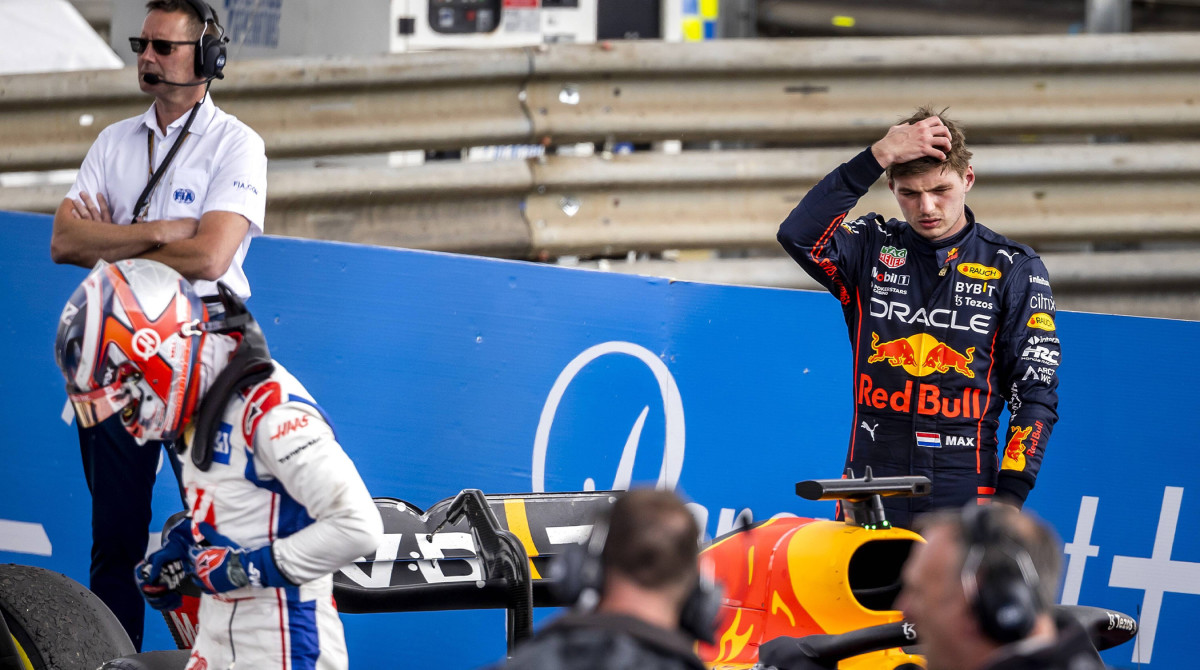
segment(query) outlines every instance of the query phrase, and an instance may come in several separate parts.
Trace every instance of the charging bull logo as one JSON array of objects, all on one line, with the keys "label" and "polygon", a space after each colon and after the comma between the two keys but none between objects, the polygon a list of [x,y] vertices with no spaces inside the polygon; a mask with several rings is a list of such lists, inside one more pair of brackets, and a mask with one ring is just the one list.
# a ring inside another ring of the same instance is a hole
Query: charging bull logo
[{"label": "charging bull logo", "polygon": [[969,378],[974,378],[976,373],[967,366],[972,362],[975,347],[968,347],[964,356],[943,343],[938,343],[923,360],[923,367],[936,369],[940,373],[944,373],[951,369],[955,370]]},{"label": "charging bull logo", "polygon": [[948,345],[927,334],[923,333],[882,343],[879,343],[878,334],[873,332],[871,346],[874,353],[867,359],[867,363],[872,364],[885,361],[894,367],[902,367],[910,374],[917,377],[922,377],[935,372],[942,373],[954,370],[968,378],[975,378],[975,373],[970,367],[976,347],[967,348],[965,354],[959,352]]},{"label": "charging bull logo", "polygon": [[1023,471],[1026,465],[1024,441],[1028,438],[1033,428],[1033,426],[1024,428],[1014,427],[1004,452],[1004,457],[1002,462],[1001,469]]},{"label": "charging bull logo", "polygon": [[916,352],[908,338],[899,339],[880,344],[878,334],[873,332],[871,344],[874,354],[868,358],[868,363],[875,363],[887,360],[892,366],[903,367],[916,366]]}]

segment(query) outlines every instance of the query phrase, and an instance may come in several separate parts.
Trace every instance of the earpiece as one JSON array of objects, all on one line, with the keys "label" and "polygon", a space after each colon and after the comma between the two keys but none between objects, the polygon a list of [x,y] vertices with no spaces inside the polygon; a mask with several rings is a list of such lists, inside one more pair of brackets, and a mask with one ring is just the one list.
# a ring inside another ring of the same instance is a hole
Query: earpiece
[{"label": "earpiece", "polygon": [[608,532],[608,513],[604,512],[595,520],[587,538],[582,543],[567,545],[561,553],[552,560],[549,570],[550,589],[561,604],[568,605],[580,604],[583,608],[589,610],[595,607],[603,590],[604,574],[602,555]]},{"label": "earpiece", "polygon": [[[209,80],[216,78],[223,78],[223,70],[226,60],[226,43],[229,39],[224,36],[224,30],[217,20],[213,9],[203,0],[187,0],[201,19],[205,28],[196,44],[194,70],[196,76]],[[219,35],[215,36],[208,34],[207,28],[210,23],[219,29]]]},{"label": "earpiece", "polygon": [[1032,629],[1038,615],[1045,607],[1039,594],[1039,578],[1028,551],[999,530],[995,518],[996,510],[989,505],[965,507],[962,520],[966,552],[961,575],[964,591],[984,633],[997,642],[1008,643],[1024,638]]},{"label": "earpiece", "polygon": [[[586,610],[594,609],[603,595],[605,569],[603,559],[604,548],[609,534],[609,512],[605,512],[596,519],[588,536],[583,543],[569,545],[552,561],[549,570],[550,589],[560,603],[566,605],[579,605]],[[680,613],[680,629],[697,639],[713,644],[717,620],[723,600],[723,590],[701,569],[701,575],[683,603]]]}]

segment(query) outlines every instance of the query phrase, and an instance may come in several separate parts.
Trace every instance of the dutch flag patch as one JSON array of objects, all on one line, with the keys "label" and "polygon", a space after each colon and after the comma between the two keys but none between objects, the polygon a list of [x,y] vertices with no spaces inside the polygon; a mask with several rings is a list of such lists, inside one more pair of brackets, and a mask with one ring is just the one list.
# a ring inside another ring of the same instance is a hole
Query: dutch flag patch
[{"label": "dutch flag patch", "polygon": [[916,432],[915,434],[917,446],[927,448],[939,448],[942,446],[940,433]]}]

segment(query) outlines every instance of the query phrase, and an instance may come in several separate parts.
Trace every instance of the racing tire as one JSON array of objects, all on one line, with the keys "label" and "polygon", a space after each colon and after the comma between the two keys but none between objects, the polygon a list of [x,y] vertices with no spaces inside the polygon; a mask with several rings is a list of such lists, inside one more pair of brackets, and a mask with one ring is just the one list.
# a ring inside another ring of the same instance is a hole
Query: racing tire
[{"label": "racing tire", "polygon": [[61,670],[95,670],[107,660],[135,653],[132,642],[116,618],[100,599],[79,583],[61,574],[37,567],[3,563],[0,567],[0,612],[29,668]]}]

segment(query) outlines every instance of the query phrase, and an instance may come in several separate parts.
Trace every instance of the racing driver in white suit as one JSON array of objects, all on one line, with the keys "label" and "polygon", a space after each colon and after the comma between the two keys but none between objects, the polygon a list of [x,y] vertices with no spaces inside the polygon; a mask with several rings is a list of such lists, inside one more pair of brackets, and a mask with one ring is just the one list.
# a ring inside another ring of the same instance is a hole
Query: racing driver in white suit
[{"label": "racing driver in white suit", "polygon": [[182,479],[190,514],[169,531],[165,545],[139,566],[136,577],[149,603],[159,609],[175,609],[181,600],[178,590],[187,580],[202,589],[198,632],[187,668],[282,668],[286,670],[347,668],[348,662],[342,627],[332,599],[332,572],[375,550],[382,536],[381,518],[353,463],[341,448],[325,416],[300,383],[269,356],[260,328],[233,293],[221,286],[225,315],[214,319],[187,281],[166,265],[140,258],[98,265],[78,287],[61,315],[56,341],[56,359],[67,380],[68,391],[81,424],[97,423],[117,412],[138,443],[173,439],[183,461]]}]

